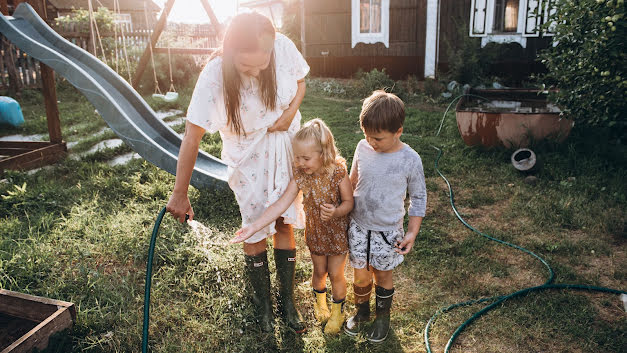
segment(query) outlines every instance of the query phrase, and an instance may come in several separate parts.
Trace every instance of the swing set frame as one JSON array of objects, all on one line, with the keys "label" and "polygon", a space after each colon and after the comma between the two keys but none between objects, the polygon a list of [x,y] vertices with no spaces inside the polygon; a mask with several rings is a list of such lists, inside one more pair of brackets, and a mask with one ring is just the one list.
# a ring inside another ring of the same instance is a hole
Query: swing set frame
[{"label": "swing set frame", "polygon": [[[40,70],[42,82],[42,91],[46,113],[48,129],[50,141],[39,141],[35,142],[25,141],[0,141],[0,175],[2,175],[5,169],[23,170],[30,169],[54,163],[64,157],[67,152],[66,142],[62,140],[61,130],[61,126],[57,101],[56,86],[54,75],[54,71],[48,66],[40,62]],[[43,19],[47,19],[45,0],[13,0],[12,3],[15,7],[20,3],[25,2],[29,3]],[[8,0],[0,0],[0,10],[4,16],[8,16]],[[9,82],[11,83],[17,86],[17,82]]]},{"label": "swing set frame", "polygon": [[[168,0],[155,26],[149,42],[140,59],[131,83],[134,88],[137,89],[142,76],[145,70],[147,65],[153,54],[167,53],[168,55],[173,54],[202,55],[209,55],[216,49],[208,48],[166,48],[156,47],[156,44],[167,23],[167,18],[176,0]],[[213,27],[218,37],[222,32],[222,27],[217,18],[208,0],[199,0],[208,16]]]}]

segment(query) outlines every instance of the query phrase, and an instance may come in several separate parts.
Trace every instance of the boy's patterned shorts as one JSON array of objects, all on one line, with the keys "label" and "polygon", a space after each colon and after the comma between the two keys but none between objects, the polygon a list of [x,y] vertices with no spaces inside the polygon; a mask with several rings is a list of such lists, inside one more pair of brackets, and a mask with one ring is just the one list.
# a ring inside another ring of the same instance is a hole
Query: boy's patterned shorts
[{"label": "boy's patterned shorts", "polygon": [[351,267],[360,269],[365,268],[369,265],[380,271],[388,271],[393,269],[403,262],[404,256],[396,252],[394,245],[402,240],[405,231],[401,228],[393,231],[373,231],[363,228],[351,219],[348,231],[349,247],[349,256]]}]

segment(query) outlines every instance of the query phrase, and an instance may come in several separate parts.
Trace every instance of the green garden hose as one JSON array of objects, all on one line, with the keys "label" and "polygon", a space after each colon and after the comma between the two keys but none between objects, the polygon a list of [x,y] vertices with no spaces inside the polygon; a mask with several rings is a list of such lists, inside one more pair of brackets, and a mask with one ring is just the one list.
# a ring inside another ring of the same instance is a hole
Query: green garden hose
[{"label": "green garden hose", "polygon": [[[455,215],[462,224],[474,232],[490,240],[516,249],[524,252],[538,259],[547,269],[549,274],[549,278],[543,285],[525,288],[507,295],[484,298],[457,303],[444,308],[439,309],[430,319],[425,327],[424,336],[426,349],[428,353],[432,353],[429,341],[429,331],[432,324],[439,315],[459,307],[492,301],[493,302],[474,314],[457,328],[446,344],[445,349],[445,353],[449,352],[452,345],[459,334],[472,322],[505,301],[531,292],[552,289],[560,289],[583,290],[603,292],[617,294],[627,294],[626,291],[602,287],[574,284],[552,284],[555,276],[554,272],[550,266],[544,259],[532,252],[524,248],[487,235],[474,228],[463,219],[455,207],[453,190],[448,180],[440,171],[438,165],[439,160],[442,155],[442,150],[432,145],[438,152],[434,165],[437,173],[443,178],[447,185],[449,193],[449,200],[452,208]],[[438,130],[437,136],[441,130]]]},{"label": "green garden hose", "polygon": [[163,207],[158,216],[154,226],[151,238],[148,255],[147,264],[145,284],[144,313],[143,324],[142,347],[142,353],[148,353],[148,339],[149,317],[150,293],[151,288],[152,266],[155,245],[158,232],[163,218],[166,211],[166,207]]}]

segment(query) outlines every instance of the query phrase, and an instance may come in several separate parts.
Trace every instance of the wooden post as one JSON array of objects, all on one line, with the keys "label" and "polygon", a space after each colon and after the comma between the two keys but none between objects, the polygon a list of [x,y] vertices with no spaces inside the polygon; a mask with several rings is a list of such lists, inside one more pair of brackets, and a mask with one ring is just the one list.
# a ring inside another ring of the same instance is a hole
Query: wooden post
[{"label": "wooden post", "polygon": [[154,29],[149,42],[140,59],[134,76],[132,82],[132,86],[137,89],[142,76],[147,64],[150,57],[151,50],[149,46],[154,48],[166,24],[167,18],[174,4],[175,0],[168,0],[164,7],[164,9]]},{"label": "wooden post", "polygon": [[40,62],[40,67],[42,82],[42,91],[44,98],[50,141],[54,143],[61,143],[62,141],[59,112],[57,102],[56,87],[55,83],[54,72],[51,68]]},{"label": "wooden post", "polygon": [[[42,81],[42,93],[44,97],[44,103],[46,111],[50,142],[54,143],[62,143],[61,129],[59,113],[57,101],[56,86],[54,75],[54,71],[48,66],[40,62],[40,69]],[[45,0],[37,0],[37,7],[34,7],[37,11],[39,15],[44,21],[48,20],[46,16],[45,5]]]},{"label": "wooden post", "polygon": [[207,0],[201,0],[201,2],[205,10],[209,17],[212,24],[213,25],[216,32],[216,36],[220,39],[222,33],[222,29],[220,23],[214,13],[210,5]]}]

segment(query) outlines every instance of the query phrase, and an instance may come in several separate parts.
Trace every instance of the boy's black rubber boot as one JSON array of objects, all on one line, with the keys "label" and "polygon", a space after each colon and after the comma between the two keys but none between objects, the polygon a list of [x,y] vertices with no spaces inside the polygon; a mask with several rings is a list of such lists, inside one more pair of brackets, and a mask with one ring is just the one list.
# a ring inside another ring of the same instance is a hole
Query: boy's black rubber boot
[{"label": "boy's black rubber boot", "polygon": [[253,291],[252,296],[252,300],[256,310],[257,320],[262,331],[268,333],[273,331],[273,319],[272,306],[270,292],[270,278],[266,251],[254,256],[245,255],[246,269]]},{"label": "boy's black rubber boot", "polygon": [[353,286],[355,300],[355,304],[358,312],[353,316],[347,319],[344,325],[344,332],[351,336],[356,336],[365,323],[370,320],[370,305],[369,301],[372,288],[372,282],[368,285],[363,287]]},{"label": "boy's black rubber boot", "polygon": [[390,311],[392,303],[394,291],[394,288],[390,289],[386,289],[382,287],[376,286],[376,317],[368,335],[368,340],[371,342],[378,343],[384,341],[387,337],[390,326]]},{"label": "boy's black rubber boot", "polygon": [[279,293],[278,301],[279,311],[289,327],[298,333],[302,333],[306,331],[306,326],[302,317],[296,308],[294,303],[293,296],[295,273],[295,264],[296,250],[274,249],[274,253],[275,259]]}]

